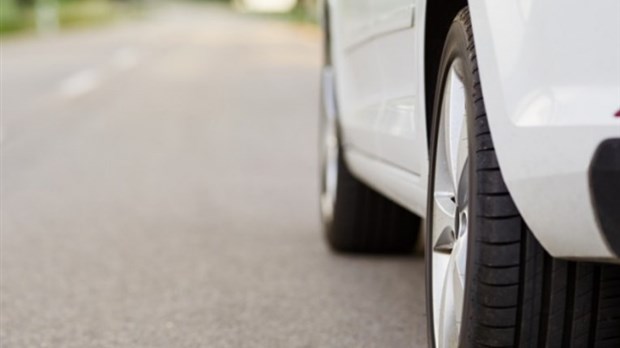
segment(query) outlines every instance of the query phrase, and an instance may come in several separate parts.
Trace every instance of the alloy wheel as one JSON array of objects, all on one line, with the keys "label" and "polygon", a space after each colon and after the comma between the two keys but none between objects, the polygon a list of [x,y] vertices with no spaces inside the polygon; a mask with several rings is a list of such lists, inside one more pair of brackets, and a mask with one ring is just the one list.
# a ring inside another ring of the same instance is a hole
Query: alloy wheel
[{"label": "alloy wheel", "polygon": [[469,224],[469,160],[466,97],[463,79],[463,62],[457,58],[451,65],[443,88],[434,167],[435,174],[432,195],[431,251],[432,255],[432,301],[435,341],[438,347],[457,347],[460,332],[465,290],[465,275],[467,259],[467,244]]}]

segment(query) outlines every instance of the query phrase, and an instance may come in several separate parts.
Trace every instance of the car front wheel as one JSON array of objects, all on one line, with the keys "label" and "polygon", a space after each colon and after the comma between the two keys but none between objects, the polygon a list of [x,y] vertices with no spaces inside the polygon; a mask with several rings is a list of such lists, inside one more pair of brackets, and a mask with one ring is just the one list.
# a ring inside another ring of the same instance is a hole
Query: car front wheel
[{"label": "car front wheel", "polygon": [[484,103],[468,9],[463,9],[454,20],[447,36],[441,61],[432,124],[426,251],[427,259],[427,292],[429,339],[431,347],[620,347],[620,268],[615,265],[565,261],[551,258],[536,240],[522,219],[505,184],[495,152]]}]

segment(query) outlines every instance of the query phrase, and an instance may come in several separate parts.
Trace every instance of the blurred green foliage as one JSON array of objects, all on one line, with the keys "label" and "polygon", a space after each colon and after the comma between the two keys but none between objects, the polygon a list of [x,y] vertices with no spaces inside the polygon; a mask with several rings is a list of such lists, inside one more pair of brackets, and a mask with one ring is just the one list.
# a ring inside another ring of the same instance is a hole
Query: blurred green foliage
[{"label": "blurred green foliage", "polygon": [[[55,25],[60,28],[105,23],[118,17],[139,13],[141,9],[147,0],[0,0],[0,34],[5,34],[20,31],[36,30],[37,26],[37,19],[40,23],[42,9],[48,10],[52,9]],[[305,22],[316,22],[315,0],[299,0],[297,5],[290,13],[282,14],[267,14],[266,16],[273,18]],[[203,2],[234,3],[234,0],[195,0]]]},{"label": "blurred green foliage", "polygon": [[104,22],[113,19],[116,14],[114,5],[110,1],[102,0],[84,0],[80,1],[74,0],[63,0],[61,3],[59,13],[60,26],[69,26],[84,25]]},{"label": "blurred green foliage", "polygon": [[51,10],[55,21],[58,27],[62,28],[67,27],[88,25],[101,23],[109,21],[119,16],[134,13],[138,10],[142,2],[139,0],[0,0],[0,34],[5,34],[18,31],[33,30],[37,27],[37,18],[41,16],[41,9]]},{"label": "blurred green foliage", "polygon": [[32,6],[21,5],[15,0],[0,0],[0,33],[10,32],[20,30],[33,25],[34,22]]}]

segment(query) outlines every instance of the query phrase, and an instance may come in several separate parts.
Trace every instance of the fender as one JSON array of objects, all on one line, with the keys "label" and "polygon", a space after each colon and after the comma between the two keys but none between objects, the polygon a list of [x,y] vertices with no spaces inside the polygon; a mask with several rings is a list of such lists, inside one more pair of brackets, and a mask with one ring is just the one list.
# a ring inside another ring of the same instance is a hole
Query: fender
[{"label": "fender", "polygon": [[528,226],[547,251],[553,256],[586,259],[610,260],[616,257],[600,229],[590,196],[588,170],[598,146],[607,139],[620,137],[620,118],[614,116],[620,105],[620,1],[614,0],[600,0],[590,4],[575,0],[522,1],[500,0],[470,0],[469,4],[485,103],[498,159],[508,188]]}]

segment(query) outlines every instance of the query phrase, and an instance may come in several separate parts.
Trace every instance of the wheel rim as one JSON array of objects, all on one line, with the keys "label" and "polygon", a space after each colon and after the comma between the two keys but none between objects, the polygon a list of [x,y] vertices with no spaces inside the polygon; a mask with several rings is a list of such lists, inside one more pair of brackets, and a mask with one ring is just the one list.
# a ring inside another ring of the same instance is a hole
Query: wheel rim
[{"label": "wheel rim", "polygon": [[468,135],[466,117],[466,106],[465,87],[462,76],[462,61],[458,59],[451,64],[444,88],[440,113],[435,160],[435,178],[433,187],[432,230],[432,268],[433,319],[435,340],[438,347],[450,347],[457,346],[460,332],[465,289],[465,275],[467,255],[467,246],[469,207],[469,164]]},{"label": "wheel rim", "polygon": [[338,166],[339,147],[338,142],[337,125],[333,86],[333,75],[330,67],[326,67],[323,72],[322,81],[322,102],[321,143],[321,195],[320,200],[322,217],[325,223],[331,223],[333,216],[337,190]]}]

